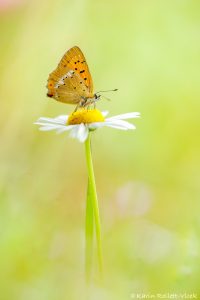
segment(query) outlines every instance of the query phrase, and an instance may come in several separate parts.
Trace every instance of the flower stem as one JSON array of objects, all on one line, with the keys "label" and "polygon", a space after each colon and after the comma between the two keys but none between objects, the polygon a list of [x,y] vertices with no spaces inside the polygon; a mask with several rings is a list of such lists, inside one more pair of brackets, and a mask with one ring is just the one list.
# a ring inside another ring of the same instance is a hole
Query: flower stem
[{"label": "flower stem", "polygon": [[89,284],[91,280],[92,265],[93,253],[93,234],[94,220],[93,207],[91,195],[91,187],[89,179],[88,180],[87,195],[86,210],[85,229],[85,238],[86,242],[85,251],[85,266],[86,280],[87,284]]},{"label": "flower stem", "polygon": [[92,205],[94,217],[96,235],[97,247],[98,266],[99,268],[100,276],[102,276],[102,254],[101,235],[101,228],[99,210],[97,195],[96,188],[94,172],[93,167],[91,149],[91,134],[90,132],[87,139],[85,142],[86,159],[88,172],[89,184],[90,197]]}]

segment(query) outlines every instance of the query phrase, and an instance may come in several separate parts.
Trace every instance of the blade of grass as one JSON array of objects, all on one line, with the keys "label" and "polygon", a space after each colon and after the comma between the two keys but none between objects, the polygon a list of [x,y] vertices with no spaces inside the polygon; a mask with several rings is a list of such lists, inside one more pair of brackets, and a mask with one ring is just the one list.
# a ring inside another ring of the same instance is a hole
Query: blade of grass
[{"label": "blade of grass", "polygon": [[100,276],[101,279],[102,277],[102,253],[101,234],[101,226],[100,221],[99,208],[97,196],[95,180],[92,158],[91,149],[91,134],[90,132],[87,139],[85,142],[85,148],[86,158],[88,173],[89,182],[90,190],[89,188],[91,200],[93,208],[94,217],[95,229],[96,233],[97,249],[98,264]]}]

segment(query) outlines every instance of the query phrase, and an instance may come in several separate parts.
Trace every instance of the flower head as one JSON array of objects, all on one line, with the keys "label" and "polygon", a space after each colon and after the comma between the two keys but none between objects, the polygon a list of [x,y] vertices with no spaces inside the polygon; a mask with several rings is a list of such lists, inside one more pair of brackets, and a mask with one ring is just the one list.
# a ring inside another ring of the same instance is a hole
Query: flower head
[{"label": "flower head", "polygon": [[68,125],[82,124],[89,124],[99,122],[104,122],[105,120],[104,115],[97,109],[89,109],[91,110],[85,109],[81,109],[77,111],[72,113],[73,114],[69,115],[67,122]]},{"label": "flower head", "polygon": [[134,125],[124,120],[127,119],[136,118],[140,117],[140,113],[136,112],[133,112],[115,116],[109,118],[105,118],[109,112],[102,112],[97,109],[81,109],[75,112],[74,112],[69,115],[61,115],[55,118],[50,118],[42,117],[37,120],[34,124],[40,125],[40,130],[44,131],[48,131],[55,130],[58,134],[67,131],[71,131],[70,136],[77,139],[81,142],[85,142],[88,136],[89,132],[98,128],[105,127],[111,127],[117,129],[124,130],[135,129]]}]

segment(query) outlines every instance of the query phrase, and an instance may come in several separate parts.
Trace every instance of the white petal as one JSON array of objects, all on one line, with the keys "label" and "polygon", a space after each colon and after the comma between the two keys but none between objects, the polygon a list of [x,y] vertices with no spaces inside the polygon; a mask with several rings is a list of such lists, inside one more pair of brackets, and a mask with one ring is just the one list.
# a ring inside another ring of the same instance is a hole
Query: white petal
[{"label": "white petal", "polygon": [[63,116],[59,116],[55,118],[50,118],[42,117],[37,120],[34,124],[39,124],[40,126],[40,123],[49,124],[49,123],[52,124],[60,124],[65,125],[67,122],[68,116],[67,116],[61,115]]},{"label": "white petal", "polygon": [[81,142],[83,142],[87,139],[88,135],[88,127],[87,127],[83,124],[79,124],[81,125],[75,125],[71,132],[70,136],[77,139]]},{"label": "white petal", "polygon": [[91,123],[89,126],[90,129],[95,129],[107,126],[108,127],[110,127],[123,130],[134,129],[136,128],[135,125],[132,124],[126,121],[120,120],[111,120],[107,121],[107,119],[105,122],[101,122]]},{"label": "white petal", "polygon": [[119,126],[123,127],[127,129],[134,129],[136,128],[135,125],[132,124],[126,121],[122,120],[112,120],[108,121],[105,121],[105,123],[109,123],[110,125]]},{"label": "white petal", "polygon": [[52,125],[58,125],[56,124],[49,123],[43,122],[42,121],[40,122],[38,121],[33,124],[45,126]]},{"label": "white petal", "polygon": [[89,129],[95,129],[100,128],[106,126],[105,122],[96,122],[88,124]]},{"label": "white petal", "polygon": [[102,112],[101,112],[104,117],[106,117],[107,116],[109,112],[108,111],[104,111]]},{"label": "white petal", "polygon": [[110,127],[115,129],[124,130],[129,130],[125,127],[119,126],[120,125],[115,125],[111,123],[106,125],[108,127]]},{"label": "white petal", "polygon": [[58,129],[57,132],[59,134],[65,131],[69,131],[69,130],[73,129],[74,125],[68,125],[66,126],[62,126],[62,128]]},{"label": "white petal", "polygon": [[63,122],[63,124],[66,124],[69,116],[67,115],[60,115],[54,119],[57,121]]},{"label": "white petal", "polygon": [[71,131],[70,135],[72,138],[76,138],[77,136],[78,126],[80,125],[74,125]]},{"label": "white petal", "polygon": [[132,113],[128,113],[115,116],[111,117],[105,120],[116,120],[114,119],[121,120],[133,118],[137,118],[140,117],[140,113],[138,112],[130,112]]},{"label": "white petal", "polygon": [[78,128],[77,135],[78,140],[81,142],[85,142],[86,138],[87,140],[88,134],[88,127],[83,124],[80,124]]},{"label": "white petal", "polygon": [[56,130],[64,127],[62,126],[64,125],[56,125],[52,124],[46,125],[45,123],[45,125],[40,127],[39,130],[44,131]]}]

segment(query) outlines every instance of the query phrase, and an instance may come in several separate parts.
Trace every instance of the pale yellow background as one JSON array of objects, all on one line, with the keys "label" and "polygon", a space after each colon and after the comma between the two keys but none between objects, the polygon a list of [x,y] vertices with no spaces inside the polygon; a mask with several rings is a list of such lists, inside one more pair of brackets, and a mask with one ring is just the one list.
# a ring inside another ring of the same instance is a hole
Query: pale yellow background
[{"label": "pale yellow background", "polygon": [[111,115],[135,111],[141,112],[142,118],[134,122],[137,126],[136,131],[125,132],[108,128],[101,129],[94,133],[93,144],[94,163],[101,214],[105,272],[105,283],[102,289],[94,283],[92,300],[130,299],[132,293],[199,292],[200,228],[199,178],[200,156],[200,2],[193,0],[150,1],[146,0],[103,1],[33,0],[14,3],[0,0],[0,124],[1,128],[0,167],[0,300],[63,300],[84,299],[84,219],[87,176],[83,145],[69,138],[67,134],[59,135],[39,131],[33,123],[40,116],[55,116],[69,113],[75,108],[46,98],[46,82],[48,75],[55,67],[66,50],[75,45],[81,47],[87,59],[94,80],[95,90],[117,88],[118,92],[109,95],[113,101],[102,100],[98,107],[103,110],[109,110]]}]

